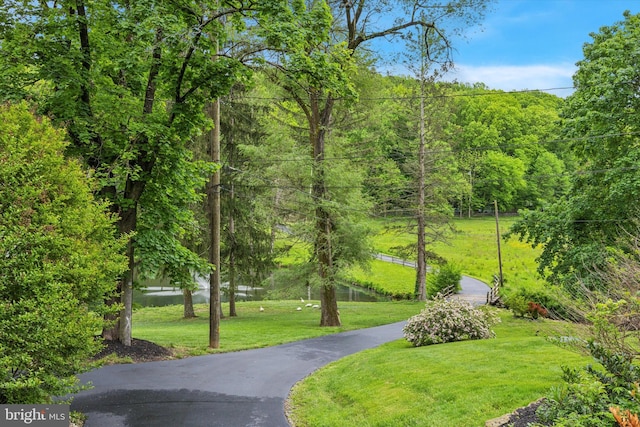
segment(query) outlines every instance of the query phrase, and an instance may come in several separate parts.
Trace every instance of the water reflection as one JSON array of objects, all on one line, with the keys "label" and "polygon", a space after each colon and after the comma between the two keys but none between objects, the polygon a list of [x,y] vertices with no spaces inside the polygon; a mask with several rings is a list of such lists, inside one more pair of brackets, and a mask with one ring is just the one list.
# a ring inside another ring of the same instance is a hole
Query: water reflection
[{"label": "water reflection", "polygon": [[[135,304],[145,307],[148,306],[155,306],[178,305],[183,304],[183,294],[181,289],[170,286],[166,280],[149,280],[143,283],[144,287],[139,290],[134,290],[133,300]],[[342,285],[338,285],[336,289],[336,294],[338,301],[354,301],[373,302],[386,299],[386,298],[369,291]],[[256,301],[265,299],[266,290],[262,288],[256,288],[244,286],[237,286],[236,293],[236,301]],[[193,304],[209,303],[209,285],[208,278],[197,278],[198,285],[198,289],[193,292]],[[221,300],[226,303],[228,299],[226,290],[228,283],[223,283],[221,291]],[[320,292],[311,290],[311,296],[305,295],[306,299],[316,300],[320,300]]]}]

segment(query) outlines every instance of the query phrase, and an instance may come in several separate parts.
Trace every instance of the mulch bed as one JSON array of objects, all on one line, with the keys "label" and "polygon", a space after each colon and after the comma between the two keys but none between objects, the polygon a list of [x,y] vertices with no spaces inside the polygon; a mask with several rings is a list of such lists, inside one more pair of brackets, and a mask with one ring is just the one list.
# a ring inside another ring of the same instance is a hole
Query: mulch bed
[{"label": "mulch bed", "polygon": [[104,341],[105,347],[101,352],[94,356],[94,361],[115,353],[119,357],[123,358],[128,357],[132,359],[134,363],[171,359],[173,355],[172,351],[166,348],[149,341],[133,338],[130,346],[126,346],[118,341]]},{"label": "mulch bed", "polygon": [[544,404],[544,399],[541,399],[525,407],[519,409],[514,412],[506,423],[499,427],[527,427],[533,423],[537,423],[541,425],[548,425],[541,422],[536,415],[536,411],[540,405]]}]

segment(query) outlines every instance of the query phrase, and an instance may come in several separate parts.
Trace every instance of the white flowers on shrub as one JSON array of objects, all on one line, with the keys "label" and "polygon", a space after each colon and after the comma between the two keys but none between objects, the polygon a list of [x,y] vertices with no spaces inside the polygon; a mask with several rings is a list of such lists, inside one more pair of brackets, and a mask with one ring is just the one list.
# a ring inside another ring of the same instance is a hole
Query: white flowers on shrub
[{"label": "white flowers on shrub", "polygon": [[492,325],[499,322],[499,318],[492,312],[485,308],[475,308],[468,302],[458,299],[444,299],[441,295],[437,295],[434,299],[427,302],[425,308],[417,315],[410,318],[403,329],[404,337],[416,347],[427,345],[471,339],[487,339],[495,336],[494,332],[490,329]]}]

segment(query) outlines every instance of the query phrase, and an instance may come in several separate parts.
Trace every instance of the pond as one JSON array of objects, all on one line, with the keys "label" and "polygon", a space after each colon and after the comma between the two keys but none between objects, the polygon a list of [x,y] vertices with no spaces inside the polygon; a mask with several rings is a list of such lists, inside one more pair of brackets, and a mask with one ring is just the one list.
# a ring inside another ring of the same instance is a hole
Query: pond
[{"label": "pond", "polygon": [[[149,280],[144,282],[144,287],[139,290],[134,290],[133,300],[134,304],[144,307],[151,306],[155,306],[178,305],[183,304],[183,295],[181,289],[170,286],[167,280]],[[387,298],[366,290],[343,285],[337,285],[336,292],[338,301],[355,301],[372,302],[386,300]],[[266,289],[243,286],[237,286],[236,293],[236,301],[255,301],[265,299]],[[198,284],[198,289],[193,292],[193,304],[209,303],[209,285],[208,278],[198,277],[196,280]],[[311,293],[306,295],[304,299],[318,301],[320,296],[318,291],[311,290]],[[228,300],[225,290],[229,283],[223,283],[221,291],[221,300],[226,303]]]}]

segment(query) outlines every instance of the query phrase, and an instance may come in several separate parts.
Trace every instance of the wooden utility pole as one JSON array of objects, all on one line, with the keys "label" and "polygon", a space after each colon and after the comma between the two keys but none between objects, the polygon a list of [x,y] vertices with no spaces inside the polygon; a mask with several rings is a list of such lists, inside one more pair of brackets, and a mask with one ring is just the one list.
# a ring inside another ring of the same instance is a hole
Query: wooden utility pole
[{"label": "wooden utility pole", "polygon": [[499,286],[502,287],[503,285],[503,273],[502,268],[501,251],[499,223],[499,216],[497,202],[495,199],[494,201],[495,218],[496,224],[497,247],[498,251],[499,273]]},{"label": "wooden utility pole", "polygon": [[[220,243],[221,239],[220,208],[220,179],[221,169],[218,169],[211,177],[208,195],[210,211],[210,223],[211,242],[209,258],[209,262],[215,267],[210,276],[210,307],[209,311],[210,317],[209,348],[219,348],[220,344],[220,320],[221,316],[220,303]],[[214,123],[213,129],[209,132],[210,142],[211,161],[216,164],[220,165],[220,103],[218,98],[213,103],[208,104],[208,112]]]}]

